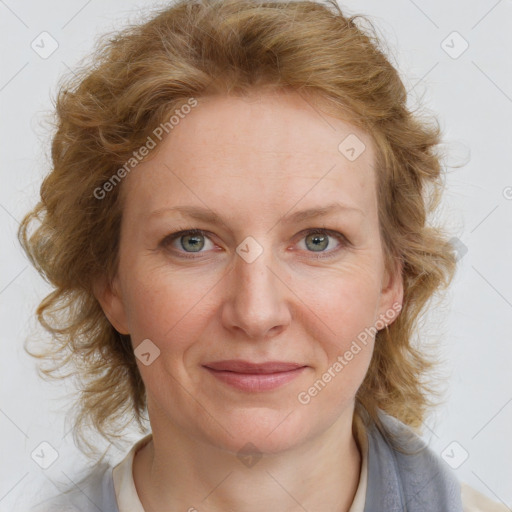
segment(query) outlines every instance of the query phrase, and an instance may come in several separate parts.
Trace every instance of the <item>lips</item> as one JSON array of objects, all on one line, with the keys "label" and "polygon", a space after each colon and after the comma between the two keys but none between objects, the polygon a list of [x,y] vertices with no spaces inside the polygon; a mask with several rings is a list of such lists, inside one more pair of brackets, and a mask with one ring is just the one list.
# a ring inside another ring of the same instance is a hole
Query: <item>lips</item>
[{"label": "lips", "polygon": [[290,362],[273,361],[261,363],[254,363],[242,360],[226,360],[222,361],[218,361],[205,364],[204,366],[215,371],[225,371],[243,374],[272,374],[292,371],[305,366],[298,363]]},{"label": "lips", "polygon": [[248,393],[269,392],[277,390],[300,376],[300,374],[306,370],[306,366],[297,363],[276,361],[270,361],[262,363],[256,363],[240,360],[225,360],[207,363],[204,367],[214,378],[233,389]]}]

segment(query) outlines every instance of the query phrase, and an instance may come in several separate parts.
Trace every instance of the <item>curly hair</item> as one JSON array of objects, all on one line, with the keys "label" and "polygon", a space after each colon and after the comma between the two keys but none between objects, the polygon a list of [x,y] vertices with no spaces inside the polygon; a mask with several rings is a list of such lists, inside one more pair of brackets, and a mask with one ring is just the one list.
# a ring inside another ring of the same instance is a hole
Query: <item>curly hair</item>
[{"label": "curly hair", "polygon": [[[436,292],[449,286],[455,272],[456,258],[443,227],[430,225],[429,216],[439,204],[444,184],[440,154],[436,150],[442,138],[438,121],[407,108],[407,92],[371,22],[361,16],[344,16],[336,1],[178,0],[143,23],[132,25],[101,40],[90,62],[62,83],[56,97],[56,128],[52,141],[52,168],[41,184],[40,201],[23,219],[17,237],[35,268],[54,288],[37,307],[37,319],[52,338],[36,352],[24,349],[42,362],[38,368],[47,378],[75,377],[79,382],[74,439],[78,446],[93,449],[84,432],[90,426],[110,442],[123,437],[122,430],[135,421],[143,431],[146,424],[146,395],[129,336],[118,333],[109,322],[92,290],[100,278],[110,282],[116,273],[122,212],[122,183],[112,183],[112,178],[147,140],[152,131],[189,99],[214,94],[245,94],[257,88],[299,92],[328,113],[364,129],[375,144],[379,221],[387,270],[400,265],[404,291],[401,313],[388,328],[377,331],[373,358],[356,398],[356,410],[366,411],[378,424],[378,408],[417,429],[433,404],[434,389],[427,377],[437,362],[412,340],[420,317]],[[367,21],[366,30],[355,21]]]}]

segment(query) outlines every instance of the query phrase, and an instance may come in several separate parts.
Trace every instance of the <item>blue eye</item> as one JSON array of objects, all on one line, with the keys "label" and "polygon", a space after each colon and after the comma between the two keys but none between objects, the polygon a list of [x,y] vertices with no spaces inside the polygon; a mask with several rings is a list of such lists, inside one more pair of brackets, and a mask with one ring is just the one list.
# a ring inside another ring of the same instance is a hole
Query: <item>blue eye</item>
[{"label": "blue eye", "polygon": [[204,247],[205,243],[205,236],[201,234],[185,234],[187,235],[182,235],[179,239],[181,247],[188,252],[188,249],[190,249],[190,252],[198,252]]},{"label": "blue eye", "polygon": [[[209,241],[211,245],[213,245],[203,230],[197,229],[190,230],[186,230],[177,232],[167,236],[162,240],[161,245],[166,246],[177,241],[182,251],[186,253],[198,253],[207,245],[206,241]],[[180,248],[174,247],[174,248],[180,252]]]},{"label": "blue eye", "polygon": [[[201,254],[214,248],[214,245],[205,231],[198,229],[190,229],[176,232],[165,237],[159,244],[164,247],[172,246],[176,253],[181,253],[178,257],[191,258],[198,258],[193,253]],[[304,248],[305,252],[312,253],[318,253],[317,258],[328,257],[332,253],[336,253],[345,246],[349,245],[349,242],[344,235],[338,232],[322,228],[312,228],[301,233],[302,237],[300,241],[305,241]],[[332,243],[331,240],[336,240],[339,244],[332,249],[327,250]],[[320,255],[325,253],[327,256]]]},{"label": "blue eye", "polygon": [[322,252],[326,250],[329,245],[329,240],[331,237],[323,232],[317,231],[319,232],[311,232],[304,238],[306,247],[311,249],[314,252]]}]

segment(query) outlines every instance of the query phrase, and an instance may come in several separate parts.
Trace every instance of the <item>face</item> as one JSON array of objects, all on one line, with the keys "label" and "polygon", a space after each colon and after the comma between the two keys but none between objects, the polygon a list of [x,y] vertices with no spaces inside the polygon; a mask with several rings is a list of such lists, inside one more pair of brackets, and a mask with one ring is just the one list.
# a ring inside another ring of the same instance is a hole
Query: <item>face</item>
[{"label": "face", "polygon": [[[138,165],[123,181],[124,203],[119,266],[113,285],[102,293],[100,301],[107,316],[117,330],[131,335],[134,350],[146,354],[136,360],[147,391],[149,414],[153,429],[173,429],[215,446],[236,452],[249,441],[262,451],[276,452],[300,445],[325,432],[342,418],[352,414],[355,396],[371,361],[374,339],[367,335],[358,352],[353,343],[385,316],[402,299],[401,278],[385,271],[378,222],[376,184],[373,166],[374,152],[369,136],[347,123],[320,113],[296,93],[267,93],[244,99],[220,96],[200,98],[199,105],[185,116],[161,144],[155,157]],[[356,156],[341,143],[350,133]],[[264,365],[269,362],[294,363],[290,365]]]}]

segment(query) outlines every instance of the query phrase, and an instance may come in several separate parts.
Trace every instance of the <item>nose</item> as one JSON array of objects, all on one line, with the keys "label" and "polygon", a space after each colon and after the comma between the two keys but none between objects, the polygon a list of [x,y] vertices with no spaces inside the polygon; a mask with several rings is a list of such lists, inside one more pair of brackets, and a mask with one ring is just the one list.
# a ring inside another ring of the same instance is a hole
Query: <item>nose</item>
[{"label": "nose", "polygon": [[223,325],[229,330],[236,331],[237,335],[243,332],[245,337],[255,340],[261,340],[278,335],[290,324],[292,316],[290,310],[289,294],[278,271],[270,250],[264,250],[256,260],[248,263],[236,253],[234,265],[226,283],[227,289],[227,295],[223,305],[222,316]]}]

